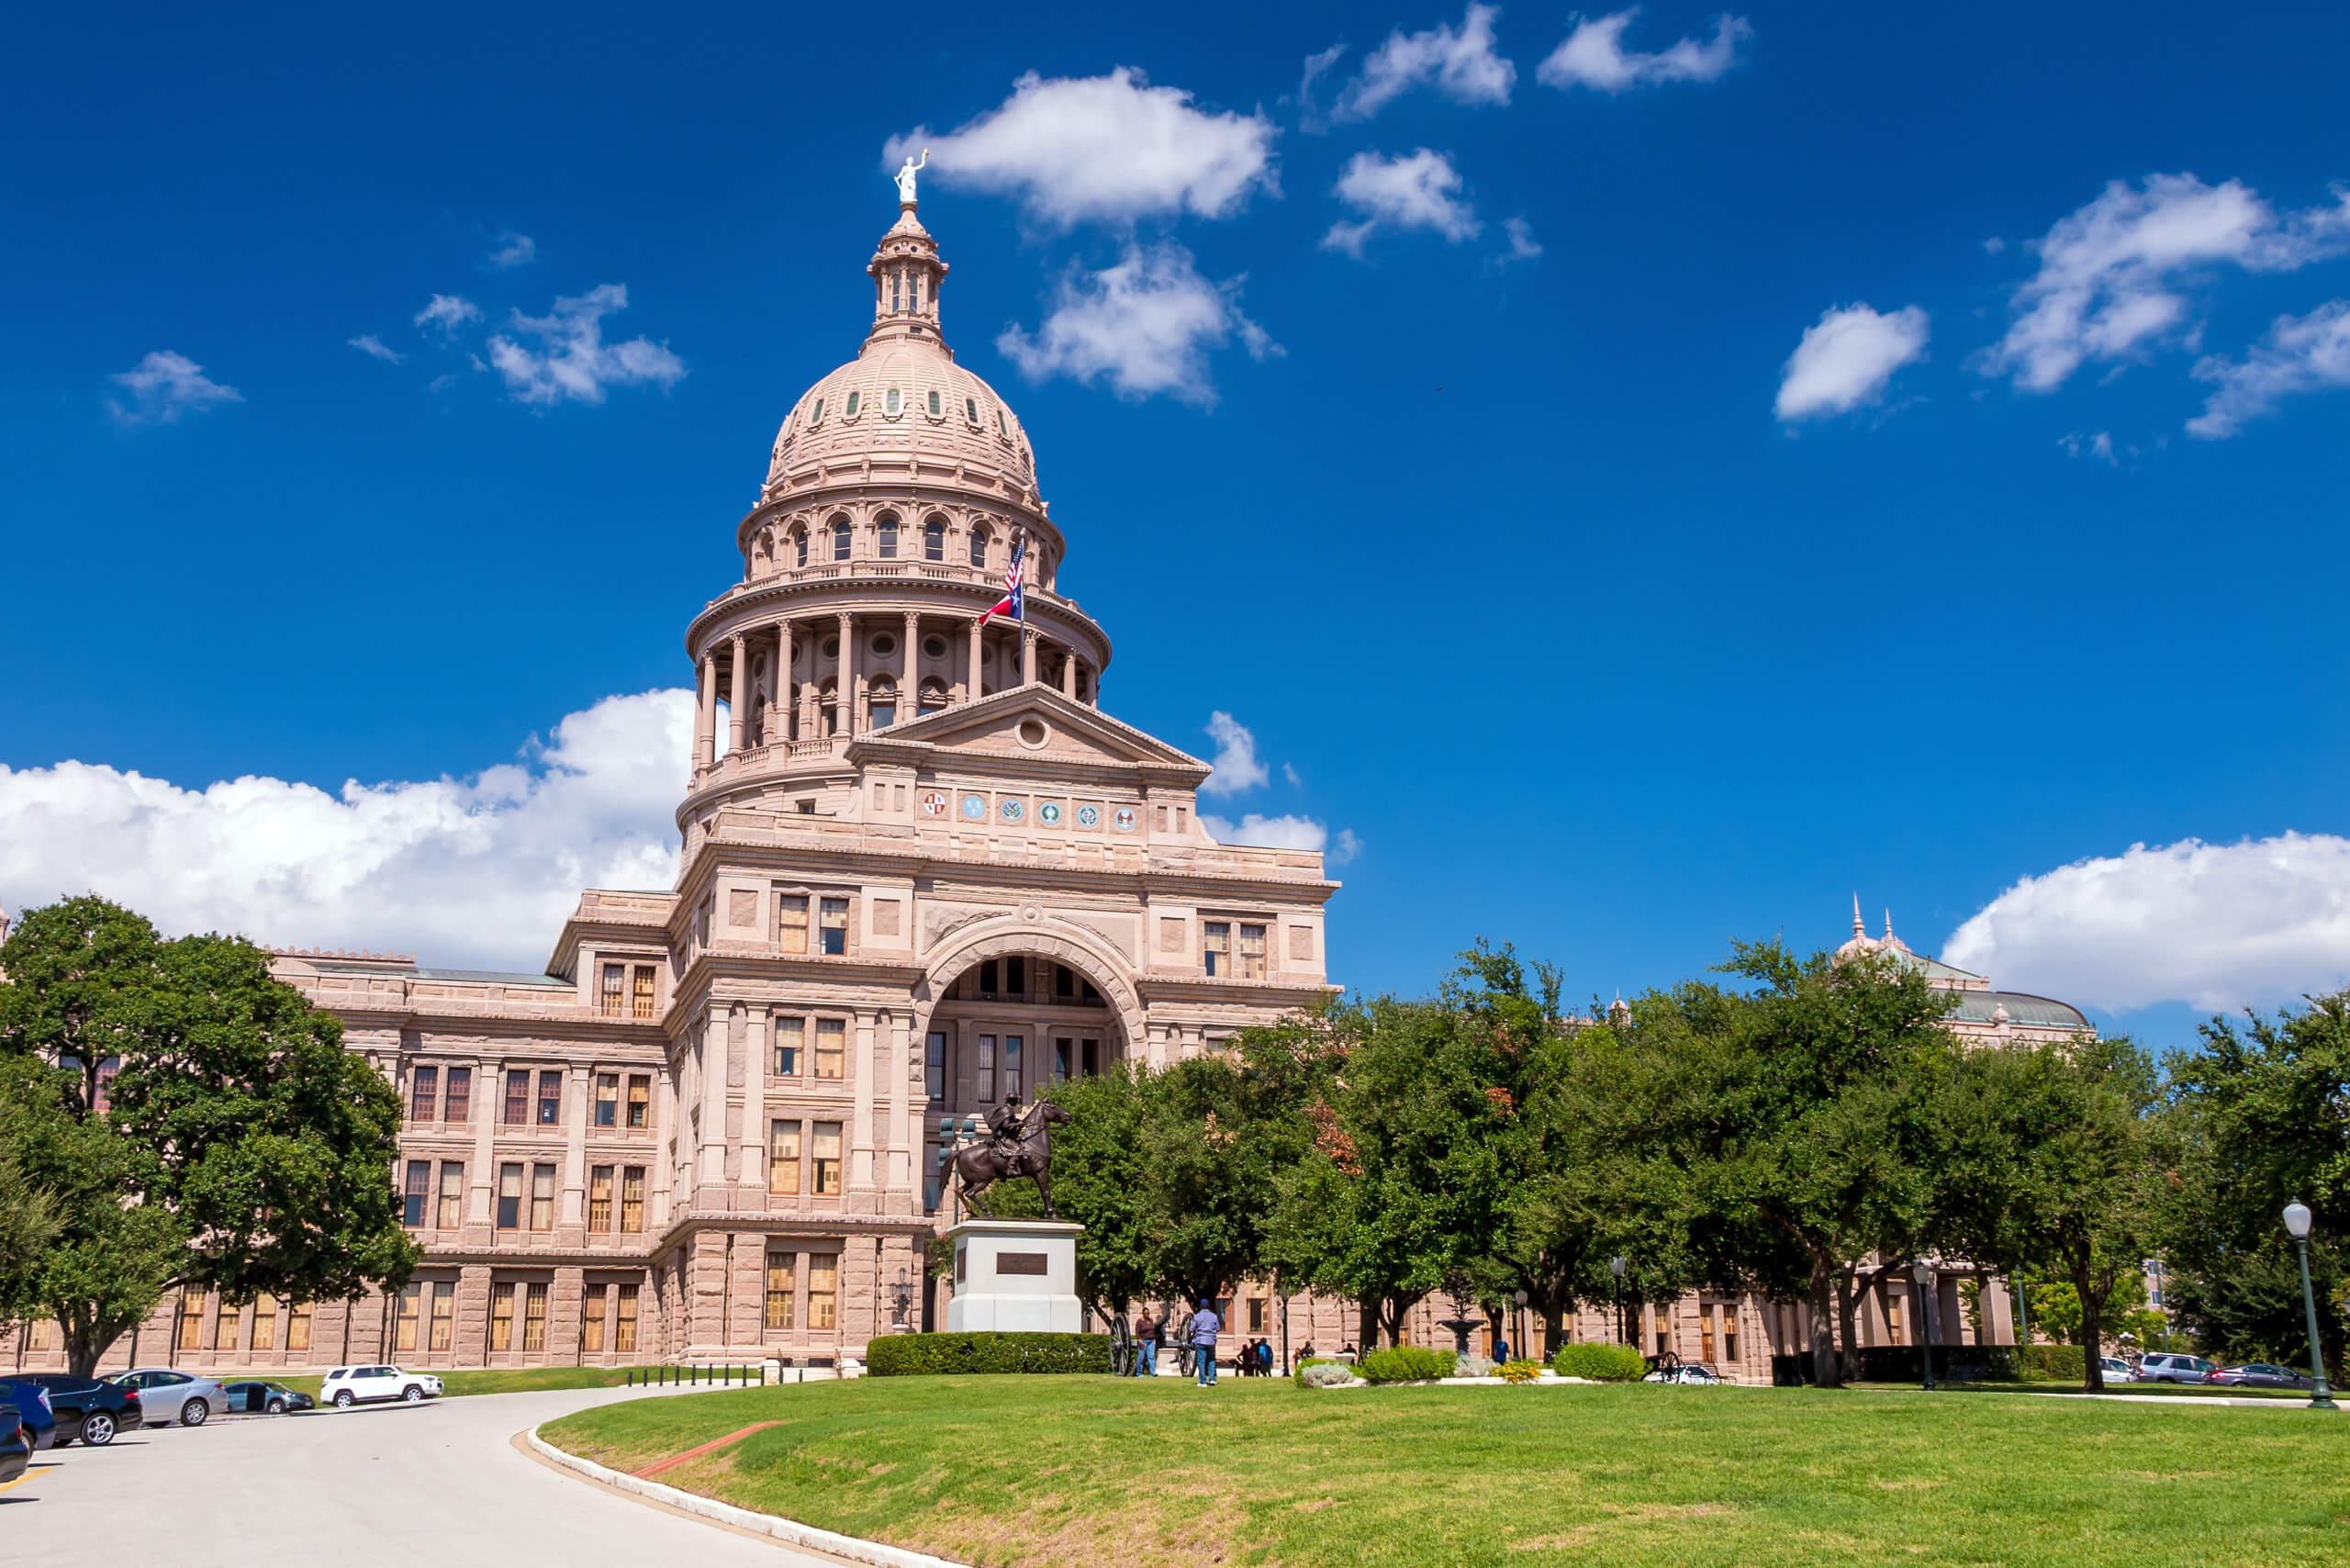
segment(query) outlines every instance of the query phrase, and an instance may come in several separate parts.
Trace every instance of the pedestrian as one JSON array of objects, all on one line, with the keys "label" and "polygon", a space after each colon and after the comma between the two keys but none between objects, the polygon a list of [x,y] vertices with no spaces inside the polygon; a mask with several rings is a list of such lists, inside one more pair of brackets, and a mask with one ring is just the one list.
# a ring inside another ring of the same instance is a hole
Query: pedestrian
[{"label": "pedestrian", "polygon": [[1508,1341],[1504,1338],[1497,1337],[1494,1343],[1494,1360],[1499,1363],[1505,1363],[1510,1360]]},{"label": "pedestrian", "polygon": [[1221,1322],[1210,1300],[1203,1299],[1190,1321],[1189,1336],[1196,1369],[1197,1386],[1213,1387],[1216,1383],[1216,1338],[1221,1327]]},{"label": "pedestrian", "polygon": [[1270,1378],[1274,1372],[1274,1353],[1269,1340],[1260,1338],[1258,1343],[1259,1376]]},{"label": "pedestrian", "polygon": [[1158,1353],[1163,1335],[1163,1322],[1147,1305],[1136,1331],[1137,1352],[1135,1375],[1141,1377],[1156,1377]]}]

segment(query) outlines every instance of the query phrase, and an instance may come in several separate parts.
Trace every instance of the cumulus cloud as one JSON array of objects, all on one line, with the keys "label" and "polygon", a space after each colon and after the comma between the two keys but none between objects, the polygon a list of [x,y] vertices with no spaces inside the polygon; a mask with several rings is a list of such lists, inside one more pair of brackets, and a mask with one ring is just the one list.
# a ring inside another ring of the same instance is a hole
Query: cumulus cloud
[{"label": "cumulus cloud", "polygon": [[395,364],[401,363],[406,356],[391,349],[373,334],[363,334],[347,341],[349,345],[375,358]]},{"label": "cumulus cloud", "polygon": [[1999,985],[2116,1011],[2178,1001],[2205,1011],[2276,1004],[2342,986],[2350,977],[2350,838],[2288,833],[2279,836],[2218,846],[2191,839],[2163,846],[2132,846],[2123,855],[2088,858],[2016,883],[1958,928],[1946,946],[1947,961],[1990,976]]},{"label": "cumulus cloud", "polygon": [[1213,773],[1200,787],[1204,793],[1226,796],[1266,785],[1270,778],[1268,767],[1258,758],[1253,733],[1225,711],[1214,711],[1204,732],[1216,742],[1217,748],[1213,760]]},{"label": "cumulus cloud", "polygon": [[1653,54],[1625,50],[1621,36],[1639,13],[1637,6],[1596,18],[1577,17],[1573,31],[1539,66],[1536,78],[1544,84],[1563,90],[1580,85],[1612,93],[1639,86],[1675,82],[1712,82],[1734,66],[1738,47],[1754,34],[1748,20],[1726,13],[1716,18],[1713,37],[1707,41],[1686,37]]},{"label": "cumulus cloud", "polygon": [[2110,432],[2099,431],[2089,434],[2072,432],[2059,439],[2058,444],[2072,457],[2087,456],[2118,467],[2115,446]]},{"label": "cumulus cloud", "polygon": [[485,265],[495,270],[508,270],[530,264],[535,258],[535,242],[530,236],[509,230],[500,236],[496,246],[485,259]]},{"label": "cumulus cloud", "polygon": [[2210,187],[2190,174],[2149,176],[2139,188],[2112,181],[2096,199],[2060,220],[2033,247],[2040,258],[2039,271],[2014,292],[2014,318],[2000,342],[1979,356],[1976,368],[1987,375],[2009,375],[2025,391],[2053,391],[2087,360],[2121,361],[2173,339],[2192,344],[2196,332],[2185,290],[2190,281],[2223,264],[2255,272],[2288,272],[2350,248],[2350,189],[2338,191],[2334,202],[2281,215],[2238,180]]},{"label": "cumulus cloud", "polygon": [[1270,816],[1250,812],[1236,823],[1221,816],[1203,812],[1199,818],[1203,828],[1219,844],[1326,852],[1336,862],[1350,857],[1360,843],[1349,831],[1339,834],[1341,854],[1330,849],[1331,835],[1324,823],[1301,814]]},{"label": "cumulus cloud", "polygon": [[1503,226],[1509,248],[1498,260],[1503,264],[1539,258],[1544,249],[1533,236],[1530,226],[1523,216],[1506,218]]},{"label": "cumulus cloud", "polygon": [[202,411],[221,403],[242,401],[242,395],[233,387],[212,381],[202,374],[203,367],[173,351],[149,352],[132,370],[113,375],[111,380],[130,394],[129,402],[108,398],[106,406],[114,420],[126,426],[175,422],[187,413]]},{"label": "cumulus cloud", "polygon": [[1459,196],[1464,182],[1448,156],[1422,147],[1409,155],[1390,159],[1369,151],[1351,158],[1334,190],[1338,196],[1364,215],[1360,220],[1336,222],[1324,237],[1321,246],[1361,258],[1368,238],[1383,227],[1399,230],[1427,229],[1457,244],[1482,231],[1470,203]]},{"label": "cumulus cloud", "polygon": [[478,306],[460,297],[442,295],[435,293],[426,306],[415,315],[412,322],[418,329],[436,330],[445,337],[452,335],[462,327],[483,319],[483,313]]},{"label": "cumulus cloud", "polygon": [[607,284],[579,297],[557,297],[549,316],[535,319],[515,311],[511,324],[516,331],[540,340],[533,348],[503,334],[491,336],[487,345],[489,363],[502,375],[515,400],[543,408],[567,399],[599,405],[610,387],[648,384],[668,388],[687,375],[685,364],[665,345],[642,337],[609,345],[602,341],[601,318],[628,308],[628,292],[623,285]]},{"label": "cumulus cloud", "polygon": [[2189,433],[2207,439],[2221,439],[2235,434],[2244,420],[2268,412],[2286,397],[2328,388],[2350,386],[2350,301],[2335,299],[2301,317],[2283,316],[2273,322],[2266,337],[2239,361],[2207,355],[2195,365],[2193,375],[2216,385],[2201,414],[2187,423]]},{"label": "cumulus cloud", "polygon": [[1232,216],[1256,190],[1279,194],[1271,146],[1279,131],[1262,114],[1211,113],[1195,107],[1190,92],[1149,84],[1142,72],[1121,66],[1101,77],[1046,79],[1033,72],[1020,78],[1006,102],[952,132],[934,136],[924,127],[889,140],[884,157],[892,168],[928,149],[927,177],[1018,198],[1034,216],[1065,227],[1086,220],[1128,221],[1146,217],[1187,214],[1214,218]]},{"label": "cumulus cloud", "polygon": [[[1405,92],[1427,85],[1457,103],[1472,106],[1507,106],[1516,78],[1516,66],[1496,51],[1494,24],[1500,12],[1494,6],[1472,3],[1459,28],[1444,24],[1409,35],[1397,28],[1365,62],[1362,71],[1341,89],[1328,115],[1338,122],[1368,120]],[[1334,63],[1345,48],[1342,44],[1309,59],[1300,98],[1311,115],[1309,92],[1315,78]]]},{"label": "cumulus cloud", "polygon": [[268,777],[245,777],[196,790],[100,765],[73,762],[16,771],[0,765],[0,900],[16,909],[92,890],[140,910],[171,932],[229,929],[270,945],[417,951],[428,964],[536,970],[583,887],[667,888],[676,875],[675,811],[693,728],[693,692],[665,690],[610,698],[565,718],[522,762],[488,767],[472,778],[343,786],[338,793]]},{"label": "cumulus cloud", "polygon": [[1929,335],[1928,313],[1915,305],[1885,315],[1863,303],[1829,308],[1805,333],[1785,365],[1774,409],[1779,419],[1787,421],[1841,413],[1879,398],[1897,369],[1923,356]]},{"label": "cumulus cloud", "polygon": [[1180,245],[1164,243],[1147,247],[1128,245],[1120,262],[1100,272],[1071,267],[1058,282],[1050,312],[1035,334],[1010,326],[996,339],[996,347],[1033,382],[1062,375],[1087,385],[1104,378],[1118,396],[1137,400],[1162,393],[1203,406],[1215,401],[1206,354],[1237,336],[1252,357],[1262,360],[1284,352],[1239,308],[1240,276],[1217,284],[1200,274],[1191,253]]}]

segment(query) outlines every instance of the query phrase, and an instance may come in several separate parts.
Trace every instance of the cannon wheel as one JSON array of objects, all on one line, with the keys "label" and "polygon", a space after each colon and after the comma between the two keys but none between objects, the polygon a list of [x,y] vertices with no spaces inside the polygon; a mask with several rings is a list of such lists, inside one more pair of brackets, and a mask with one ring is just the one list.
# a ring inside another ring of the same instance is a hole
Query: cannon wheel
[{"label": "cannon wheel", "polygon": [[1136,1344],[1125,1317],[1119,1316],[1112,1319],[1110,1328],[1112,1369],[1113,1376],[1125,1377],[1132,1375],[1135,1370],[1136,1354]]}]

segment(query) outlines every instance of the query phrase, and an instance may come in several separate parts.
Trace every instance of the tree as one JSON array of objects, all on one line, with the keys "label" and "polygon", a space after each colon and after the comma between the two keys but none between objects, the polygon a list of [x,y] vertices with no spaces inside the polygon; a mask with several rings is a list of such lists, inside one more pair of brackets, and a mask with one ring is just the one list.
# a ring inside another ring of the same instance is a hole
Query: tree
[{"label": "tree", "polygon": [[1076,1244],[1080,1292],[1103,1316],[1123,1316],[1152,1282],[1153,1251],[1146,1210],[1149,1174],[1141,1136],[1146,1118],[1145,1070],[1125,1066],[1099,1076],[1076,1078],[1053,1085],[1043,1096],[1070,1111],[1074,1120],[1060,1126],[1054,1138],[1052,1183],[1057,1208],[1063,1216],[1084,1226]]}]

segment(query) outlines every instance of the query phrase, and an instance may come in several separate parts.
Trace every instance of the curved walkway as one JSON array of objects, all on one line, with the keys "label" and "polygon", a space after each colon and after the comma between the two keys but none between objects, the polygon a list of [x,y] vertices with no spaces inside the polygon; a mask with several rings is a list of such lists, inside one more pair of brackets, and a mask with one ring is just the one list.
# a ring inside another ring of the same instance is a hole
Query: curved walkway
[{"label": "curved walkway", "polygon": [[471,1565],[692,1562],[699,1568],[811,1568],[841,1560],[752,1537],[629,1498],[558,1470],[515,1445],[516,1434],[582,1409],[646,1394],[640,1388],[470,1396],[401,1406],[271,1417],[218,1417],[196,1431],[170,1427],[127,1435],[102,1451],[76,1446],[39,1455],[52,1467],[0,1495],[0,1560],[62,1562],[116,1553],[99,1547],[134,1538],[180,1568],[243,1568],[330,1553],[336,1568],[467,1568]]}]

